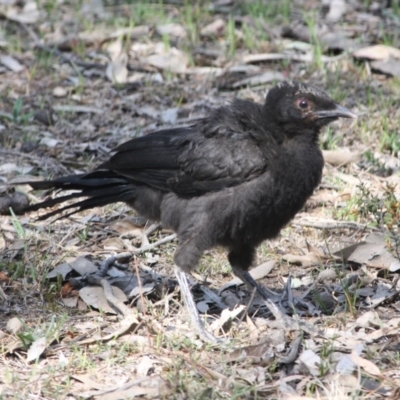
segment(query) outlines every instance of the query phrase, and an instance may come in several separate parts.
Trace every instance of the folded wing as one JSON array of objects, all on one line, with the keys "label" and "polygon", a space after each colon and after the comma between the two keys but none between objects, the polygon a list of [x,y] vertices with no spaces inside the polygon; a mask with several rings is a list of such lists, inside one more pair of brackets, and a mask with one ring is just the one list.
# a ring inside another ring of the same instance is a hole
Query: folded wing
[{"label": "folded wing", "polygon": [[199,133],[197,125],[192,127],[158,131],[139,138],[134,139],[123,144],[116,149],[116,154],[110,160],[99,166],[97,170],[107,170],[112,171],[132,182],[139,182],[164,191],[172,191],[180,195],[195,196],[237,185],[257,176],[267,169],[267,163],[257,143],[248,132],[237,133],[224,129],[214,132],[212,136],[206,136]]}]

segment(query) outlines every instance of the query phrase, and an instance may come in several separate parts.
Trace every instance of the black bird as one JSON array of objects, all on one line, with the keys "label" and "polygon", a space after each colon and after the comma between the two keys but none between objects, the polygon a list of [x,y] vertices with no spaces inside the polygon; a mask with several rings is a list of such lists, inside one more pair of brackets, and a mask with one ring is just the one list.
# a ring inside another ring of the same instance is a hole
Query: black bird
[{"label": "black bird", "polygon": [[282,82],[270,90],[263,105],[254,102],[236,99],[230,104],[214,110],[209,116],[197,121],[191,126],[161,130],[126,142],[115,149],[115,154],[93,172],[62,177],[54,180],[28,183],[35,189],[60,189],[74,192],[30,206],[27,210],[36,210],[79,198],[85,198],[44,215],[41,219],[72,209],[67,215],[83,210],[120,201],[125,202],[143,216],[175,231],[180,241],[174,257],[176,273],[184,299],[200,335],[207,340],[216,339],[204,330],[185,275],[196,267],[204,251],[218,245],[224,246],[228,251],[228,258],[234,274],[249,286],[255,289],[271,305],[266,291],[255,282],[248,271],[254,259],[257,246],[266,239],[274,238],[302,207],[320,182],[323,168],[323,157],[318,145],[318,135],[322,127],[340,117],[357,118],[351,111],[337,104],[324,92],[312,86],[296,82]]}]

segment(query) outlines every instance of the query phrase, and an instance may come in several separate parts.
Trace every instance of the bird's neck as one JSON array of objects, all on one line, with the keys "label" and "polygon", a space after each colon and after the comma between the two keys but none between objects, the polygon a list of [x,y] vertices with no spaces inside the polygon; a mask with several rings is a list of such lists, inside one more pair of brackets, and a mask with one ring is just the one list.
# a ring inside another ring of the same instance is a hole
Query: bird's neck
[{"label": "bird's neck", "polygon": [[318,143],[319,129],[311,127],[302,127],[295,123],[283,123],[281,126],[281,130],[285,137],[285,141],[293,141],[297,143],[299,142],[304,143]]}]

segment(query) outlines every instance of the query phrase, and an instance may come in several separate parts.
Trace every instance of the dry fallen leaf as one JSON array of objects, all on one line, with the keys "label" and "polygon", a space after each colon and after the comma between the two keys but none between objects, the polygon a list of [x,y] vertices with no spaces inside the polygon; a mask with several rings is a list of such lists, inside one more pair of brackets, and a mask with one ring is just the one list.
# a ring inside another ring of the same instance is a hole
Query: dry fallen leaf
[{"label": "dry fallen leaf", "polygon": [[227,309],[227,308],[223,310],[220,317],[214,321],[213,322],[210,326],[210,330],[214,332],[215,335],[218,335],[221,330],[224,334],[225,333],[229,331],[232,320],[234,320],[246,307],[243,305],[241,305],[232,310]]},{"label": "dry fallen leaf", "polygon": [[122,239],[117,237],[112,237],[114,238],[109,238],[103,241],[102,245],[105,250],[114,251],[119,251],[126,250],[126,245]]},{"label": "dry fallen leaf", "polygon": [[368,311],[359,316],[356,321],[357,325],[364,327],[378,326],[382,324],[382,322],[379,318],[379,315],[374,311]]},{"label": "dry fallen leaf", "polygon": [[275,354],[270,340],[266,340],[261,343],[244,347],[238,348],[231,352],[227,357],[227,361],[232,362],[240,362],[246,360],[265,366],[270,365],[275,359]]},{"label": "dry fallen leaf", "polygon": [[58,86],[53,89],[53,96],[56,97],[63,97],[67,96],[68,92],[69,91],[65,88],[60,86]]},{"label": "dry fallen leaf", "polygon": [[313,351],[309,349],[308,350],[304,350],[300,355],[298,359],[301,362],[307,367],[310,373],[314,376],[319,376],[321,371],[320,370],[319,366],[321,365],[321,359],[319,355],[318,355]]},{"label": "dry fallen leaf", "polygon": [[223,35],[225,31],[225,26],[226,24],[224,20],[220,18],[218,18],[211,23],[203,27],[200,32],[201,36],[210,37],[219,37]]},{"label": "dry fallen leaf", "polygon": [[388,59],[392,57],[400,59],[400,49],[386,45],[380,44],[378,45],[368,46],[360,49],[353,52],[353,56],[357,58],[365,58],[375,60],[383,60]]},{"label": "dry fallen leaf", "polygon": [[9,174],[12,172],[17,172],[22,175],[24,175],[28,174],[32,171],[33,167],[31,166],[25,166],[17,165],[14,163],[2,163],[0,166],[0,173]]},{"label": "dry fallen leaf", "polygon": [[324,150],[323,153],[324,160],[325,162],[334,166],[339,166],[346,165],[350,163],[357,162],[361,159],[362,155],[362,152],[353,152],[341,150]]},{"label": "dry fallen leaf", "polygon": [[[4,250],[6,247],[6,242],[4,238],[5,237],[0,236],[0,252]],[[7,203],[4,208],[4,211],[7,212],[9,211],[9,208],[11,204],[11,199],[7,200]],[[4,212],[3,211],[2,207],[3,209],[1,202],[2,204],[1,196],[0,198],[0,213]],[[2,279],[0,275],[0,277],[0,282]]]},{"label": "dry fallen leaf", "polygon": [[20,318],[14,317],[7,322],[6,328],[7,332],[11,333],[12,334],[16,334],[21,331],[24,326],[24,325],[23,321]]},{"label": "dry fallen leaf", "polygon": [[104,37],[104,40],[108,40],[119,39],[122,37],[128,37],[131,39],[137,39],[141,37],[149,36],[150,32],[150,26],[148,25],[143,25],[139,26],[124,28],[113,30],[113,32]]},{"label": "dry fallen leaf", "polygon": [[[2,271],[0,271],[0,283],[3,283],[1,282],[8,284],[10,282],[10,278],[8,276],[6,272]],[[0,239],[0,244],[1,242],[1,237]],[[1,247],[0,245],[0,249],[1,251]]]},{"label": "dry fallen leaf", "polygon": [[393,76],[400,77],[400,60],[392,57],[388,59],[371,62],[371,68],[382,73],[387,74]]},{"label": "dry fallen leaf", "polygon": [[37,360],[44,351],[46,348],[46,340],[45,336],[40,338],[36,339],[31,345],[28,350],[27,355],[27,362]]},{"label": "dry fallen leaf", "polygon": [[132,289],[130,293],[127,295],[129,299],[133,298],[141,294],[147,294],[153,291],[155,286],[155,283],[153,282],[140,286],[139,285]]},{"label": "dry fallen leaf", "polygon": [[[102,287],[94,286],[86,286],[79,291],[79,294],[82,300],[88,305],[94,308],[101,310],[106,313],[117,314],[117,313],[114,309],[110,307],[104,294],[104,291]],[[112,286],[112,290],[115,297],[121,301],[125,303],[128,299],[121,289],[115,286]]]},{"label": "dry fallen leaf", "polygon": [[182,25],[174,23],[170,23],[170,24],[157,25],[155,29],[157,33],[161,36],[166,35],[176,38],[182,39],[186,37],[187,35],[186,31]]},{"label": "dry fallen leaf", "polygon": [[107,66],[106,71],[106,75],[109,80],[114,83],[126,83],[128,79],[128,71],[127,67],[128,61],[128,57],[126,53],[122,52],[111,60],[111,61]]},{"label": "dry fallen leaf", "polygon": [[305,255],[303,255],[287,254],[282,256],[282,259],[288,262],[288,263],[299,264],[303,266],[304,267],[312,266],[321,264],[321,257],[317,254],[313,253],[309,253]]},{"label": "dry fallen leaf", "polygon": [[82,276],[85,275],[89,275],[94,273],[98,271],[98,267],[91,261],[88,258],[84,257],[78,257],[77,259],[70,263],[70,265],[76,272]]},{"label": "dry fallen leaf", "polygon": [[146,377],[151,369],[153,368],[153,366],[157,361],[153,359],[152,359],[148,356],[143,356],[140,361],[138,359],[138,362],[136,366],[136,371],[139,377]]},{"label": "dry fallen leaf", "polygon": [[3,55],[1,56],[0,57],[0,63],[2,64],[10,70],[14,72],[19,72],[23,70],[24,68],[24,66],[19,63],[16,59],[8,55]]},{"label": "dry fallen leaf", "polygon": [[117,232],[121,235],[128,235],[134,237],[142,237],[143,235],[143,229],[142,227],[138,227],[136,224],[131,221],[127,219],[122,219],[124,220],[116,220],[109,224],[109,228],[114,230]]},{"label": "dry fallen leaf", "polygon": [[66,278],[66,277],[73,269],[69,263],[62,263],[57,266],[51,271],[46,275],[47,279],[57,278],[57,275],[61,275],[64,281]]},{"label": "dry fallen leaf", "polygon": [[332,23],[335,22],[339,21],[346,10],[346,2],[343,0],[331,0],[330,3],[329,11],[326,17],[327,20]]},{"label": "dry fallen leaf", "polygon": [[338,257],[344,260],[366,265],[372,267],[386,269],[394,272],[400,268],[400,261],[392,256],[385,248],[385,239],[383,235],[379,233],[372,233],[361,242],[342,249],[334,253],[334,256]]},{"label": "dry fallen leaf", "polygon": [[356,351],[353,350],[350,356],[349,355],[350,358],[354,363],[362,368],[368,373],[375,376],[381,376],[381,373],[379,368],[372,362],[359,356]]},{"label": "dry fallen leaf", "polygon": [[20,4],[24,4],[23,8],[17,7],[12,6],[7,8],[4,14],[7,19],[23,24],[33,24],[37,23],[40,17],[40,13],[38,9],[36,1],[28,1]]},{"label": "dry fallen leaf", "polygon": [[104,114],[104,110],[99,108],[89,106],[77,105],[70,105],[57,104],[53,105],[53,110],[60,112],[81,113],[89,113],[100,114]]},{"label": "dry fallen leaf", "polygon": [[282,73],[275,71],[268,71],[261,74],[252,76],[238,81],[233,84],[232,86],[233,88],[237,88],[241,86],[251,86],[262,85],[268,83],[272,81],[281,81],[285,79],[284,75]]},{"label": "dry fallen leaf", "polygon": [[157,68],[175,73],[185,73],[186,69],[189,64],[189,59],[188,55],[184,52],[176,48],[172,47],[167,50],[158,48],[158,53],[154,54],[142,59],[142,63],[147,63]]},{"label": "dry fallen leaf", "polygon": [[69,297],[65,298],[61,298],[62,303],[67,307],[70,308],[76,308],[78,303],[78,297]]}]

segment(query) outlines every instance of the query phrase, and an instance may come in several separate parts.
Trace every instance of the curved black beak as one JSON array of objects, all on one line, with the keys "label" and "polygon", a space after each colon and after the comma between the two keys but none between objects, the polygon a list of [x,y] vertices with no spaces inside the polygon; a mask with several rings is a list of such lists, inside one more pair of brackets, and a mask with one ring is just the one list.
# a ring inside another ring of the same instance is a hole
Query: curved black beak
[{"label": "curved black beak", "polygon": [[337,106],[333,109],[329,110],[324,110],[316,111],[315,114],[318,119],[327,118],[340,118],[338,117],[357,119],[357,115],[352,112],[347,108],[340,105],[335,105]]}]

